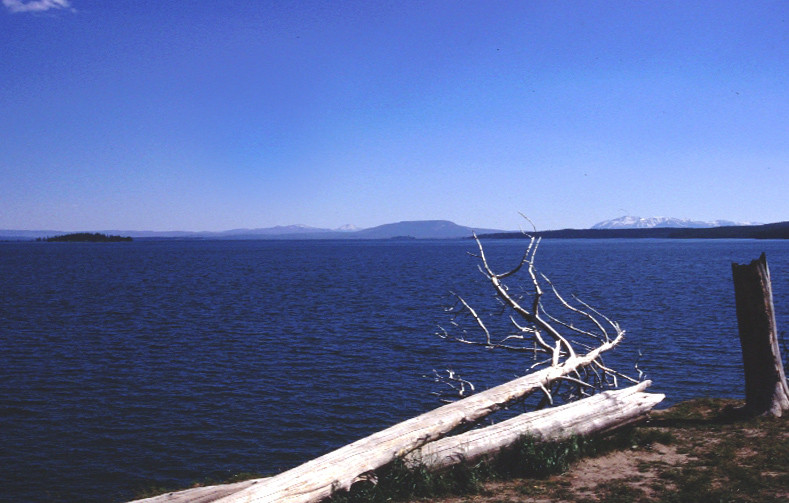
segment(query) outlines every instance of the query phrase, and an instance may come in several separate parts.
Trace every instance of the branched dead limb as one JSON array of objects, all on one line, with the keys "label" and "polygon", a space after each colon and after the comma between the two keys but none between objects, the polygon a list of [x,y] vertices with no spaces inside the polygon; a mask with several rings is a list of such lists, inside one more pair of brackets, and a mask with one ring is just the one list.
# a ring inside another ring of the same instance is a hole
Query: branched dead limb
[{"label": "branched dead limb", "polygon": [[634,368],[638,373],[638,380],[641,381],[645,380],[646,376],[646,375],[639,367],[640,360],[642,356],[642,353],[639,349],[638,353],[638,357],[635,363],[634,364]]},{"label": "branched dead limb", "polygon": [[458,399],[461,399],[471,394],[475,391],[474,385],[469,381],[462,378],[451,369],[445,371],[447,375],[443,375],[434,369],[432,376],[429,376],[434,382],[439,383],[450,389],[451,391],[442,390],[442,391],[432,393],[437,396],[439,400],[445,403],[450,403]]},{"label": "branched dead limb", "polygon": [[[569,298],[562,296],[555,285],[536,268],[535,260],[541,239],[525,233],[529,240],[525,251],[516,266],[500,274],[493,270],[480,239],[474,234],[478,252],[472,255],[479,260],[478,268],[492,287],[503,311],[483,313],[473,307],[467,299],[453,292],[455,304],[446,310],[450,316],[448,328],[439,327],[438,336],[449,341],[495,349],[529,353],[531,357],[529,372],[548,367],[555,367],[577,360],[579,354],[599,354],[576,368],[572,375],[561,377],[554,388],[542,386],[543,402],[552,404],[562,384],[569,388],[564,397],[583,397],[618,385],[620,378],[634,383],[639,381],[603,364],[599,355],[601,348],[609,349],[619,343],[624,336],[624,331],[617,323],[574,295]],[[503,280],[515,277],[519,272],[526,278],[524,295],[515,295]],[[562,311],[562,315],[548,311],[548,306],[555,311]],[[503,322],[494,322],[503,315]],[[640,379],[644,374],[637,368]]]}]

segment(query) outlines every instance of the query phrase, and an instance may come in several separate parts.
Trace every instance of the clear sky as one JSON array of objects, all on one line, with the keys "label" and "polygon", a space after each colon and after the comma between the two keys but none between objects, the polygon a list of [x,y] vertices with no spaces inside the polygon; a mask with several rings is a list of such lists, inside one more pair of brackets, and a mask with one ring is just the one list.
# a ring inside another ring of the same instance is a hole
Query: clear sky
[{"label": "clear sky", "polygon": [[628,215],[768,222],[789,220],[789,1],[487,1],[1,0],[0,19],[0,228],[72,230],[218,230],[298,224],[332,228],[347,224],[366,227],[403,220],[446,219],[468,226],[517,229],[522,211],[541,229],[588,227],[602,220]]}]

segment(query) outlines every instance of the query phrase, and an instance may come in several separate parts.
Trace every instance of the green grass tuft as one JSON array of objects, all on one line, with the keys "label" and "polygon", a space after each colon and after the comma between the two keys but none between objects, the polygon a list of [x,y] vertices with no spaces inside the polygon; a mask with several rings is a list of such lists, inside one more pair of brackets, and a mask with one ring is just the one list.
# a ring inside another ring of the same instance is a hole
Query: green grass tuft
[{"label": "green grass tuft", "polygon": [[519,478],[544,478],[567,471],[571,463],[583,457],[600,455],[615,450],[636,447],[646,447],[655,442],[673,442],[673,436],[655,432],[645,432],[626,428],[614,434],[603,437],[572,437],[563,441],[541,442],[529,437],[524,437],[492,459],[474,464],[461,463],[437,472],[431,472],[423,466],[409,468],[401,461],[397,461],[377,472],[377,484],[362,482],[355,484],[350,491],[337,493],[330,498],[330,503],[377,503],[480,493],[486,481]]}]

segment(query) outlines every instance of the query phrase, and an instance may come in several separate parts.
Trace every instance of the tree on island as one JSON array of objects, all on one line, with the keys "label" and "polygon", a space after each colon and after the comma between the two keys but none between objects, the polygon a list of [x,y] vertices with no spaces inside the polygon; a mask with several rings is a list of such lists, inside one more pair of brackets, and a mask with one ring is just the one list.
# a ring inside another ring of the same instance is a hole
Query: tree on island
[{"label": "tree on island", "polygon": [[36,239],[39,241],[54,242],[125,242],[132,241],[131,237],[126,237],[114,235],[108,235],[100,233],[92,233],[82,232],[80,233],[73,233],[41,239],[42,238]]}]

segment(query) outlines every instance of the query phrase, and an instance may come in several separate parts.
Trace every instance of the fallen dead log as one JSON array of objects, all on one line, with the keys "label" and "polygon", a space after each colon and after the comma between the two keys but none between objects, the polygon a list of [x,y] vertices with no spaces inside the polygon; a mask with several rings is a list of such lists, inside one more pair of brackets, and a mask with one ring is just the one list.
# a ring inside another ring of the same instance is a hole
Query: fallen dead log
[{"label": "fallen dead log", "polygon": [[411,453],[405,457],[405,462],[412,466],[422,466],[432,470],[446,467],[463,462],[471,462],[490,457],[512,445],[526,435],[542,442],[560,440],[572,437],[604,433],[642,419],[666,395],[643,392],[652,382],[646,381],[628,388],[608,391],[577,401],[553,408],[525,413],[491,426],[434,441]]},{"label": "fallen dead log", "polygon": [[[365,475],[427,444],[423,451],[416,455],[423,460],[440,458],[439,453],[444,452],[443,458],[462,456],[473,457],[477,449],[461,441],[461,452],[449,450],[435,440],[462,424],[475,421],[536,388],[554,378],[551,374],[561,369],[550,367],[537,373],[528,375],[457,402],[449,404],[396,425],[348,445],[273,477],[240,483],[234,487],[218,486],[174,493],[138,501],[137,503],[277,502],[306,503],[319,501],[336,491],[349,489],[351,485]],[[562,406],[530,413],[534,419],[512,419],[501,423],[497,428],[511,431],[500,437],[530,435],[548,439],[564,431],[567,435],[595,433],[623,425],[643,415],[662,399],[663,395],[640,393],[648,382],[619,391],[603,393]],[[489,434],[472,432],[466,434],[480,435],[482,446],[489,438]],[[495,431],[490,427],[476,431]],[[431,441],[439,447],[429,446]],[[442,442],[452,441],[452,436]],[[436,466],[445,466],[437,461]]]},{"label": "fallen dead log", "polygon": [[473,423],[539,389],[547,387],[558,378],[594,361],[603,350],[613,346],[617,340],[604,345],[585,355],[567,359],[564,363],[544,369],[482,392],[460,401],[448,404],[357,441],[276,476],[272,477],[230,496],[217,500],[222,503],[254,503],[272,502],[309,503],[319,501],[339,490],[348,490],[360,477],[381,467],[432,441],[439,439],[461,425]]},{"label": "fallen dead log", "polygon": [[[642,392],[651,383],[647,381],[625,389],[608,391],[557,407],[522,414],[495,425],[430,442],[405,456],[404,461],[413,465],[423,465],[429,469],[438,469],[462,462],[471,462],[483,457],[489,457],[527,435],[541,441],[559,440],[575,435],[589,435],[605,432],[639,420],[663,399],[665,395]],[[134,503],[187,503],[280,501],[285,502],[318,502],[336,490],[350,488],[350,483],[340,487],[341,480],[355,481],[372,470],[368,466],[359,469],[360,458],[365,458],[364,446],[396,427],[430,415],[428,413],[323,456],[275,477],[245,481],[233,484],[196,488],[140,500]],[[343,462],[343,454],[350,455],[350,462]],[[374,447],[368,454],[374,456]]]},{"label": "fallen dead log", "polygon": [[164,494],[148,498],[137,500],[130,503],[212,503],[226,496],[236,493],[265,479],[266,478],[255,479],[229,484],[199,487]]}]

